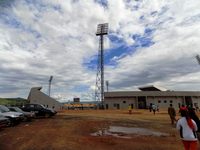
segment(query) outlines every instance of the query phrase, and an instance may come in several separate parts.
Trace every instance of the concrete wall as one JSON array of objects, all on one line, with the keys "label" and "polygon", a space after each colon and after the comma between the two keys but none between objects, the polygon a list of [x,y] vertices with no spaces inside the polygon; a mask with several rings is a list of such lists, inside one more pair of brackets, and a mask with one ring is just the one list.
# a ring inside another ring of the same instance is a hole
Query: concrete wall
[{"label": "concrete wall", "polygon": [[60,103],[54,99],[50,97],[44,93],[40,91],[43,88],[41,87],[36,87],[31,89],[29,94],[28,99],[31,102],[29,103],[36,104],[41,104],[48,108],[52,108],[58,111],[59,109],[60,111],[63,107],[63,104]]},{"label": "concrete wall", "polygon": [[200,97],[192,97],[193,102],[194,106],[198,106],[200,109]]},{"label": "concrete wall", "polygon": [[[174,104],[172,105],[177,109],[183,104],[185,104],[185,97],[183,96],[145,96],[146,98],[146,106],[149,107],[151,103],[156,105],[160,107],[158,108],[168,108],[170,104]],[[134,108],[138,108],[138,96],[134,97],[126,98],[128,97],[123,97],[119,96],[121,97],[105,97],[105,101],[104,104],[105,108],[112,109],[128,109],[128,105],[131,104],[132,104]],[[200,96],[191,96],[193,105],[194,107],[198,106],[200,109]]]},{"label": "concrete wall", "polygon": [[171,104],[173,104],[174,107],[179,108],[179,104],[180,106],[183,102],[183,98],[182,97],[170,96],[172,97],[168,96],[165,96],[161,97],[147,97],[147,106],[150,106],[150,103],[154,104],[158,106],[160,107],[158,108],[166,108]]},{"label": "concrete wall", "polygon": [[119,109],[117,108],[122,109],[127,109],[129,105],[129,104],[133,106],[133,108],[137,108],[137,104],[136,97],[131,97],[133,98],[110,98],[105,100],[105,107],[106,109],[108,105],[108,109]]}]

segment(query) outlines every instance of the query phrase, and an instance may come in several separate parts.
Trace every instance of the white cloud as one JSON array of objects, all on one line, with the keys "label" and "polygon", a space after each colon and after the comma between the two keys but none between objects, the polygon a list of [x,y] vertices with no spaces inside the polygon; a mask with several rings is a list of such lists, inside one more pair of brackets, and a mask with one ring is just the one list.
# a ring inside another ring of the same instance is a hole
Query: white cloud
[{"label": "white cloud", "polygon": [[[170,88],[178,90],[183,89],[185,90],[198,89],[200,82],[200,80],[197,80],[196,84],[192,84],[195,77],[198,79],[196,76],[196,72],[200,72],[198,64],[195,61],[195,54],[200,53],[200,47],[198,43],[200,33],[198,29],[200,26],[200,21],[195,20],[193,16],[198,16],[200,13],[197,9],[199,5],[199,2],[195,3],[194,1],[190,4],[185,4],[184,2],[176,1],[172,3],[167,3],[162,5],[158,8],[150,5],[145,1],[144,5],[148,7],[152,7],[146,9],[141,6],[142,11],[141,16],[144,15],[145,17],[143,23],[156,30],[154,31],[152,38],[155,43],[153,46],[146,48],[140,48],[137,52],[130,56],[118,60],[119,64],[117,68],[110,70],[108,67],[107,74],[112,86],[113,82],[113,89],[127,89],[131,90],[142,84],[153,84],[160,83]],[[154,18],[149,15],[152,11],[158,11],[158,15],[162,7],[166,9],[167,11]],[[193,78],[184,78],[185,82],[182,82],[182,89],[177,79],[181,77],[192,73]],[[187,22],[185,22],[185,18],[187,18]],[[173,82],[168,82],[174,79]],[[151,17],[147,19],[146,17]],[[134,87],[133,85],[138,85]],[[171,19],[169,20],[169,16]]]},{"label": "white cloud", "polygon": [[[111,34],[123,40],[128,46],[136,43],[132,37],[134,34],[145,36],[145,28],[152,28],[154,31],[150,37],[155,43],[150,47],[143,48],[141,47],[134,53],[125,57],[113,56],[113,60],[117,61],[118,65],[113,67],[105,66],[105,79],[110,81],[110,89],[116,90],[132,90],[141,85],[148,84],[161,84],[169,88],[179,90],[199,89],[200,79],[198,78],[200,70],[195,58],[196,53],[200,53],[200,47],[199,43],[200,39],[200,12],[199,10],[200,2],[194,0],[186,1],[175,0],[173,1],[156,0],[152,1],[145,0],[141,1],[131,1],[117,0],[119,1],[108,0],[108,7],[105,8],[92,0],[71,1],[51,0],[38,0],[33,3],[22,0],[14,1],[11,7],[0,9],[0,14],[7,14],[0,18],[0,69],[2,70],[0,74],[0,80],[2,87],[0,93],[0,97],[28,96],[29,89],[33,86],[43,86],[43,91],[47,91],[48,79],[50,75],[54,76],[52,90],[53,96],[60,98],[71,99],[75,96],[79,96],[86,99],[91,96],[91,90],[95,84],[96,72],[89,70],[83,65],[84,61],[90,58],[96,54],[98,49],[98,39],[95,35],[97,24],[108,22],[110,33]],[[115,48],[117,43],[112,43],[111,39],[106,38],[105,47],[108,52],[110,48]],[[74,87],[78,87],[80,85],[85,85],[89,87],[88,91],[84,92],[73,91]]]}]

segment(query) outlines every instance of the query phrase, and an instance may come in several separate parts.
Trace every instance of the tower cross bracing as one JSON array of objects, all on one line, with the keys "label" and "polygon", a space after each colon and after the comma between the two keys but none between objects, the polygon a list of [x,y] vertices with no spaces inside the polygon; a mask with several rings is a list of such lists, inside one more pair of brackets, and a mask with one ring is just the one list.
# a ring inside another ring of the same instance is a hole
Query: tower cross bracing
[{"label": "tower cross bracing", "polygon": [[100,102],[100,100],[103,105],[104,99],[104,40],[103,36],[108,34],[108,23],[103,23],[105,24],[99,24],[97,27],[96,37],[97,36],[101,37],[99,39],[99,45],[98,56],[97,73],[96,79],[95,96],[95,100]]}]

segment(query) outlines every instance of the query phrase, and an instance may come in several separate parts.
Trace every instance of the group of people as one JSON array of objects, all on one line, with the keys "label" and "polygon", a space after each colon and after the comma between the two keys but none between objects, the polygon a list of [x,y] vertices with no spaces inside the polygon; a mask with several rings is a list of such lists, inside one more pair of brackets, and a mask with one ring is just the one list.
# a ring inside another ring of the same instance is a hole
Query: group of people
[{"label": "group of people", "polygon": [[[170,104],[170,105],[168,108],[168,113],[170,117],[171,121],[171,123],[173,126],[176,122],[176,127],[180,132],[180,136],[182,140],[185,150],[197,150],[197,141],[200,140],[200,121],[196,113],[194,108],[189,106],[188,107],[183,105],[180,107],[179,111],[181,118],[177,120],[176,117],[176,111],[172,104]],[[159,111],[159,107],[153,104],[151,105],[150,105],[149,109],[150,113],[152,110],[154,114],[154,116],[156,111]],[[129,114],[132,114],[132,110],[131,105],[128,106]]]},{"label": "group of people", "polygon": [[181,117],[179,120],[176,120],[176,113],[175,109],[174,109],[172,104],[171,103],[168,109],[168,113],[170,117],[171,121],[171,124],[173,124],[176,122],[177,122],[176,125],[177,130],[181,131],[180,132],[180,136],[182,140],[185,150],[197,150],[197,145],[198,137],[200,130],[200,121],[195,111],[195,109],[189,106],[189,107],[182,105],[179,110]]}]

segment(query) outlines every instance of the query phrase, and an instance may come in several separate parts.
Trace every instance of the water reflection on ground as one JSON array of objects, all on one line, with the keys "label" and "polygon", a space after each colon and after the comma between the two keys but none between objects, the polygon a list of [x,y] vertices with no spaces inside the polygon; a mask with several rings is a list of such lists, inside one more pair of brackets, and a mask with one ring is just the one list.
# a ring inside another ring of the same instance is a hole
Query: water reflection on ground
[{"label": "water reflection on ground", "polygon": [[110,126],[109,128],[105,128],[100,130],[96,132],[91,134],[91,136],[113,136],[119,138],[123,138],[130,139],[131,137],[131,135],[140,136],[160,136],[158,137],[165,136],[169,136],[169,134],[155,131],[149,130],[151,129],[142,128],[130,127],[114,126]]}]

